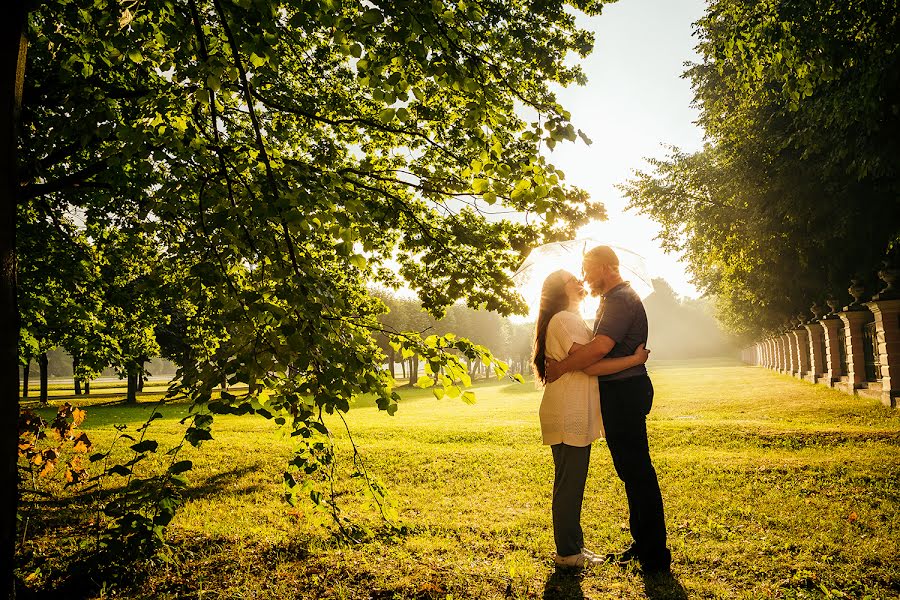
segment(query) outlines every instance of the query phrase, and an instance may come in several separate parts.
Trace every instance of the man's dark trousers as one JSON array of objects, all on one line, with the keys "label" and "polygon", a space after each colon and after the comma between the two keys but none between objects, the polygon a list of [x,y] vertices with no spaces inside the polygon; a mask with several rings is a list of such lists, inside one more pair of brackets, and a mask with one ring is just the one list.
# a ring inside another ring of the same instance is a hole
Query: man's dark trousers
[{"label": "man's dark trousers", "polygon": [[666,533],[662,499],[656,473],[650,458],[646,424],[646,417],[652,405],[653,389],[649,376],[642,375],[618,380],[600,381],[600,395],[601,411],[608,445],[617,474],[624,483],[629,507],[630,530],[634,539],[638,556],[644,568],[654,570],[668,570],[672,557],[666,546]]}]

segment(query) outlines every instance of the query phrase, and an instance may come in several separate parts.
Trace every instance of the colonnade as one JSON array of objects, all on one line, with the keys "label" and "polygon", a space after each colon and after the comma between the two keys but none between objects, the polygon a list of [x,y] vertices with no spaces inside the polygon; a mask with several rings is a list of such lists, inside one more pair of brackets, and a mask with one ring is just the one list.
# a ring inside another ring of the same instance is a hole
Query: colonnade
[{"label": "colonnade", "polygon": [[896,270],[878,273],[889,285],[867,302],[860,301],[864,289],[855,281],[849,291],[854,297],[854,302],[842,308],[834,301],[829,301],[830,312],[826,313],[814,305],[812,309],[814,317],[809,320],[797,319],[788,327],[744,349],[741,354],[744,362],[765,367],[814,383],[836,388],[846,393],[863,395],[879,399],[885,405],[896,407],[900,398],[900,293],[892,287]]}]

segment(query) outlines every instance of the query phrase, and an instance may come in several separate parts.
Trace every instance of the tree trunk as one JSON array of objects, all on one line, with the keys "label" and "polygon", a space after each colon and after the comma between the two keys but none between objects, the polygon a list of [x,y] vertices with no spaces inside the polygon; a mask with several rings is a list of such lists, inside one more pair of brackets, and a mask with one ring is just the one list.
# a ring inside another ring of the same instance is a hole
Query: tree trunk
[{"label": "tree trunk", "polygon": [[144,388],[145,381],[143,365],[137,375],[137,391],[143,392]]},{"label": "tree trunk", "polygon": [[27,399],[29,395],[29,388],[30,366],[30,360],[26,362],[23,368],[22,394],[22,398]]},{"label": "tree trunk", "polygon": [[135,403],[137,402],[136,398],[138,374],[132,371],[127,374],[127,390],[126,403]]},{"label": "tree trunk", "polygon": [[402,378],[405,379],[407,378],[406,371],[407,371],[406,366],[406,361],[402,359],[401,359],[400,363],[402,372]]},{"label": "tree trunk", "polygon": [[84,381],[84,395],[90,395],[90,385],[91,381],[89,379]]},{"label": "tree trunk", "polygon": [[42,405],[48,403],[48,360],[47,353],[44,352],[39,355],[38,361],[40,370],[40,394],[39,401]]},{"label": "tree trunk", "polygon": [[389,361],[389,370],[392,378],[396,379],[395,356],[396,352],[393,347],[389,347],[388,359]]},{"label": "tree trunk", "polygon": [[15,599],[15,583],[14,572],[18,498],[18,482],[17,463],[18,459],[19,369],[18,350],[20,325],[17,297],[15,237],[16,229],[16,196],[18,185],[16,169],[17,129],[24,77],[26,39],[24,35],[26,8],[25,0],[15,0],[7,4],[0,27],[0,125],[0,445],[0,548],[0,598]]},{"label": "tree trunk", "polygon": [[414,355],[408,359],[409,363],[409,372],[408,383],[407,385],[411,386],[415,385],[417,380],[418,370],[418,355]]},{"label": "tree trunk", "polygon": [[74,386],[74,395],[78,396],[81,395],[81,381],[77,375],[78,369],[79,364],[77,358],[73,358],[73,368],[74,380],[73,378]]}]

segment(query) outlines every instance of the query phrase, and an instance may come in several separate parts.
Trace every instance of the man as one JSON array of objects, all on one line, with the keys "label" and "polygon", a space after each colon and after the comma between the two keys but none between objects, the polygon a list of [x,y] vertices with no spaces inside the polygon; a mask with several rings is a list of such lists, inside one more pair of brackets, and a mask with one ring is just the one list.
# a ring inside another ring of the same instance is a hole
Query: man
[{"label": "man", "polygon": [[[601,411],[607,442],[617,474],[624,483],[628,502],[630,529],[634,541],[628,549],[607,558],[623,564],[637,558],[646,574],[669,573],[672,556],[666,545],[666,534],[662,499],[656,473],[650,458],[646,425],[646,417],[652,405],[653,389],[644,364],[613,374],[599,377]],[[593,295],[602,295],[603,299],[595,323],[593,340],[560,362],[547,362],[547,379],[551,382],[566,372],[582,370],[602,358],[631,355],[639,345],[647,342],[648,328],[646,313],[639,296],[620,275],[618,257],[609,246],[599,246],[586,253],[583,262],[583,275]]]}]

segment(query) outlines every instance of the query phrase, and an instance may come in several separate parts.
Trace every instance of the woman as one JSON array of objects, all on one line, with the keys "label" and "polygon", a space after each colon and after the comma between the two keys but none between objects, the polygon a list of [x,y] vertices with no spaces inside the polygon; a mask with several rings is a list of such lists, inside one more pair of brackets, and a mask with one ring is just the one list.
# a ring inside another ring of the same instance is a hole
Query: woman
[{"label": "woman", "polygon": [[[584,548],[583,536],[580,520],[582,504],[589,463],[591,443],[603,435],[597,376],[618,372],[647,361],[649,353],[642,344],[632,356],[600,360],[583,371],[566,373],[556,381],[545,385],[539,414],[544,445],[551,445],[555,469],[552,508],[552,517],[556,550],[553,558],[557,565],[580,568],[602,562],[598,556]],[[543,284],[535,335],[533,363],[536,379],[545,384],[545,363],[546,359],[561,360],[591,339],[592,333],[579,314],[579,307],[587,292],[578,278],[563,269],[550,274]]]}]

